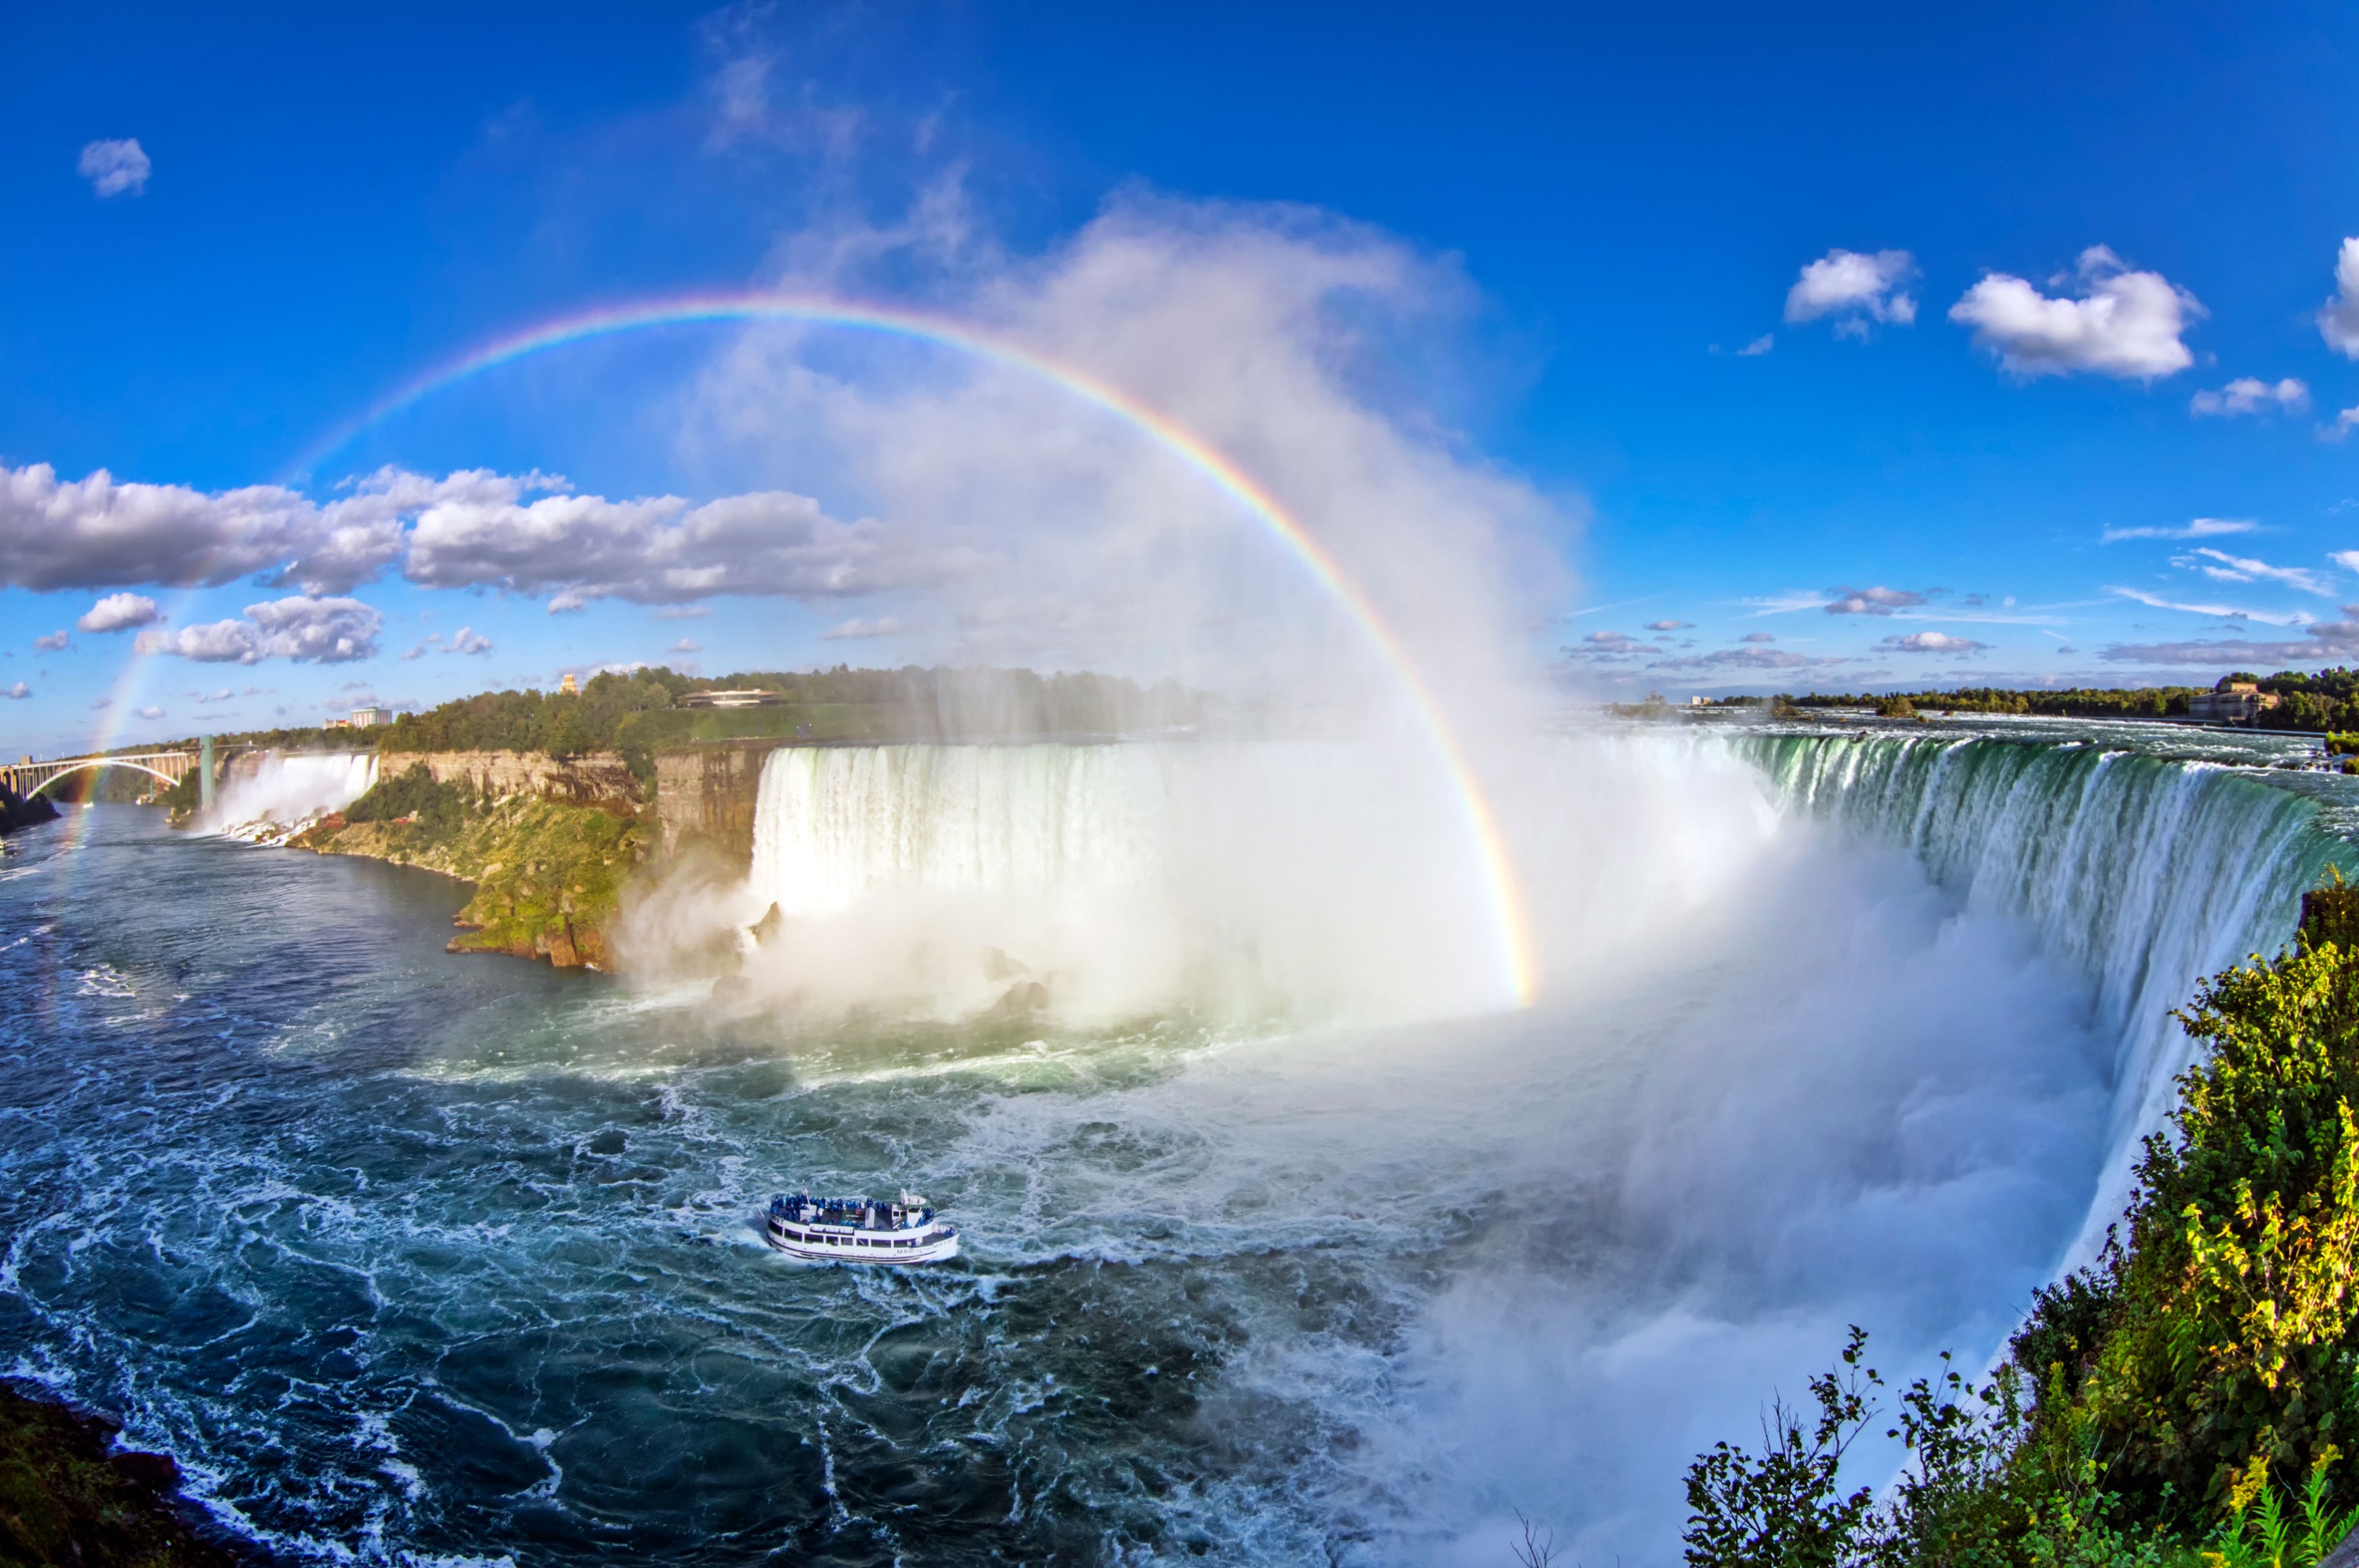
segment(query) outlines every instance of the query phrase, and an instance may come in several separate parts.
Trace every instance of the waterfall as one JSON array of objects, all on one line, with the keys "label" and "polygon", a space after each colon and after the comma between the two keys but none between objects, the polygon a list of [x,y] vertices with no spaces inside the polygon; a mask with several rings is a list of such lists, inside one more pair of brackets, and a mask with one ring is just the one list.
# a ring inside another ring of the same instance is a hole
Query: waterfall
[{"label": "waterfall", "polygon": [[271,751],[240,756],[233,761],[212,816],[213,825],[227,834],[259,842],[283,840],[286,831],[351,803],[375,783],[378,761],[375,753],[315,753]]},{"label": "waterfall", "polygon": [[1973,909],[2029,921],[2047,946],[2091,978],[2098,1025],[2116,1044],[2106,1167],[2073,1260],[2083,1259],[2125,1203],[2140,1138],[2158,1126],[2175,1101],[2175,1076],[2188,1065],[2191,1044],[2171,1016],[2200,978],[2281,946],[2295,931],[2300,893],[2350,847],[2318,824],[2316,802],[2256,769],[2153,757],[2080,741],[1759,733],[1734,744],[1766,772],[1786,801],[1913,852],[1932,876]]},{"label": "waterfall", "polygon": [[1101,1016],[1204,1001],[1320,1017],[1417,1017],[1495,1006],[1496,965],[1475,868],[1468,865],[1430,770],[1394,766],[1381,751],[1344,743],[1167,744],[788,747],[766,758],[757,797],[749,887],[755,909],[775,909],[783,931],[758,965],[781,993],[852,1004],[892,996],[950,1010],[1041,1005]]}]

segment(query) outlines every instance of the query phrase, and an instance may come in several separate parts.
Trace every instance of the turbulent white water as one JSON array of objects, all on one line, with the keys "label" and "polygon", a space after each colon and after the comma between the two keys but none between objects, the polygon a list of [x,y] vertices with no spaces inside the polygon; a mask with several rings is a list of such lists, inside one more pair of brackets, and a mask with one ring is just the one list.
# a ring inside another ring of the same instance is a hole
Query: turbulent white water
[{"label": "turbulent white water", "polygon": [[1205,1001],[1309,1017],[1423,1018],[1496,1005],[1501,970],[1480,877],[1448,828],[1448,806],[1419,773],[1396,768],[1384,753],[1341,744],[799,747],[773,752],[761,777],[750,885],[756,911],[775,905],[787,924],[755,972],[812,1000],[918,997],[951,1013],[991,1004],[1015,985],[1042,985],[1063,1016],[1110,1017]]},{"label": "turbulent white water", "polygon": [[2096,1026],[2115,1042],[2108,1163],[2082,1246],[2085,1251],[2121,1208],[2139,1140],[2169,1110],[2190,1043],[2170,1016],[2200,977],[2278,947],[2293,934],[2299,895],[2348,844],[2318,830],[2314,801],[2248,769],[2157,757],[2088,743],[2028,744],[1998,738],[1755,737],[1743,744],[1790,800],[1910,851],[1973,910],[2027,920],[2049,947],[2093,982]]},{"label": "turbulent white water", "polygon": [[218,796],[211,822],[219,830],[247,838],[268,835],[272,828],[285,830],[350,804],[376,782],[377,758],[375,753],[313,753],[272,751],[250,761],[245,757],[234,758]]}]

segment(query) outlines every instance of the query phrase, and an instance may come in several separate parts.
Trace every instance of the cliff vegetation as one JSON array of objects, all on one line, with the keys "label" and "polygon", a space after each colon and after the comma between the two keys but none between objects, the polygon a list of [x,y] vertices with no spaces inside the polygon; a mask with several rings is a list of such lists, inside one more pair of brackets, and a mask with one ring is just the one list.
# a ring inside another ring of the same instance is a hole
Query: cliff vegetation
[{"label": "cliff vegetation", "polygon": [[73,1565],[82,1568],[228,1568],[256,1558],[193,1524],[174,1503],[180,1478],[173,1461],[163,1455],[111,1450],[113,1423],[0,1387],[0,1563]]},{"label": "cliff vegetation", "polygon": [[2185,1075],[2169,1130],[2147,1140],[2131,1208],[2097,1264],[2039,1292],[1999,1372],[1979,1388],[1954,1372],[1900,1391],[1893,1427],[1910,1458],[1886,1497],[1839,1484],[1843,1454],[1876,1416],[1884,1388],[1855,1328],[1834,1369],[1811,1382],[1811,1410],[1773,1406],[1758,1453],[1722,1443],[1690,1469],[1688,1562],[1697,1564],[2214,1564],[2218,1568],[2310,1568],[2359,1520],[2359,892],[2335,882],[2306,898],[2303,933],[2290,951],[2212,977],[2180,1017],[2204,1055]]},{"label": "cliff vegetation", "polygon": [[358,855],[442,872],[474,883],[474,893],[454,920],[461,929],[449,950],[546,959],[560,966],[615,967],[610,935],[631,870],[647,853],[653,822],[628,804],[574,805],[530,794],[493,799],[456,783],[437,782],[422,763],[388,775],[346,809],[291,841],[297,846],[331,854]]}]

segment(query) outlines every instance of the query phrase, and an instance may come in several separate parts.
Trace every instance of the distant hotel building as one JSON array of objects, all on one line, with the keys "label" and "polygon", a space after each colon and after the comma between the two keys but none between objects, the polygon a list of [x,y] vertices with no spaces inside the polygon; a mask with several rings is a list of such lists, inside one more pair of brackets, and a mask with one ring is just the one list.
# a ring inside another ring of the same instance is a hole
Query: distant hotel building
[{"label": "distant hotel building", "polygon": [[2196,694],[2190,700],[2189,717],[2195,722],[2255,725],[2261,712],[2279,704],[2278,694],[2261,692],[2255,682],[2223,679],[2212,691]]},{"label": "distant hotel building", "polygon": [[352,711],[348,726],[355,729],[372,727],[391,723],[392,715],[388,710],[375,707],[367,707]]},{"label": "distant hotel building", "polygon": [[766,689],[707,691],[688,693],[679,698],[679,706],[689,708],[732,709],[784,705],[787,699],[780,693]]}]

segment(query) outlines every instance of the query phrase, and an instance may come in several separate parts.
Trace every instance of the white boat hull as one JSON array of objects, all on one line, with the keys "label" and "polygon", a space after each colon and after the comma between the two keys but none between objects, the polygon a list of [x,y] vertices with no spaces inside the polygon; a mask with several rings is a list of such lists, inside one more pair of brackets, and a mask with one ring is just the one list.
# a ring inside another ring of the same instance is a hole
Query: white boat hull
[{"label": "white boat hull", "polygon": [[939,1262],[956,1257],[960,1251],[957,1231],[945,1226],[913,1234],[885,1232],[844,1232],[788,1223],[774,1218],[766,1226],[766,1238],[773,1248],[802,1260],[862,1264],[908,1265]]}]

